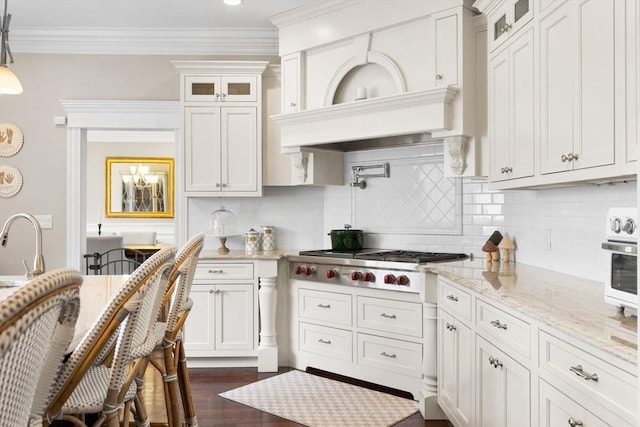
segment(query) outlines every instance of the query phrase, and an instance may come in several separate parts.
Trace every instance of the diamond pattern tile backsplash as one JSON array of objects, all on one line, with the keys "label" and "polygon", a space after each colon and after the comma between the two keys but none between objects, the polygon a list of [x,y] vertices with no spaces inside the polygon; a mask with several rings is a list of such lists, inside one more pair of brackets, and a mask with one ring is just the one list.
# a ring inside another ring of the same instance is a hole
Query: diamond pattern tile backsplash
[{"label": "diamond pattern tile backsplash", "polygon": [[[365,178],[368,186],[364,189],[354,188],[352,200],[353,226],[364,229],[371,233],[420,234],[451,234],[458,235],[462,233],[462,189],[461,180],[455,180],[444,177],[443,160],[441,156],[422,156],[408,158],[388,160],[390,167],[390,178]],[[373,162],[357,162],[349,165],[348,170],[355,166],[377,164]]]}]

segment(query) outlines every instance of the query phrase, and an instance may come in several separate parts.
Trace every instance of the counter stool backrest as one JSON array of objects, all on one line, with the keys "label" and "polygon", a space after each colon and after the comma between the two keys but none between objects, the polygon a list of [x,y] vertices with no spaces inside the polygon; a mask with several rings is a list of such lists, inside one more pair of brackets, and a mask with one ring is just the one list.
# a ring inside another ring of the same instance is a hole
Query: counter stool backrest
[{"label": "counter stool backrest", "polygon": [[79,288],[82,282],[82,276],[77,272],[67,269],[56,269],[36,277],[0,302],[0,390],[0,426],[27,426],[31,417],[33,423],[42,425],[42,416],[49,397],[51,387],[59,372],[65,352],[72,339],[79,310]]},{"label": "counter stool backrest", "polygon": [[158,291],[163,294],[167,284],[167,279],[175,254],[175,246],[167,246],[148,258],[126,281],[103,309],[92,326],[82,339],[63,367],[59,380],[54,389],[52,402],[47,411],[47,415],[50,419],[58,416],[63,405],[86,373],[104,354],[104,347],[113,344],[113,334],[117,334],[109,387],[113,391],[111,395],[118,395],[123,384],[126,365],[130,360],[128,353],[133,345],[145,337],[153,316],[152,310],[156,303]]}]

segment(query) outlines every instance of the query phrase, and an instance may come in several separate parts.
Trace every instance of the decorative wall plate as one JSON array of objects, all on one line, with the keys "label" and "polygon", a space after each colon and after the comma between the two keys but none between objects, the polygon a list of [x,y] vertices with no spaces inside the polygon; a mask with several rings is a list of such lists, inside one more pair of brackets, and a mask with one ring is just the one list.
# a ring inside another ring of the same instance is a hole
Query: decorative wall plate
[{"label": "decorative wall plate", "polygon": [[0,167],[0,197],[8,198],[13,196],[19,192],[22,186],[22,175],[20,171],[15,167],[10,165],[2,164]]},{"label": "decorative wall plate", "polygon": [[13,156],[22,148],[24,140],[22,131],[15,123],[4,122],[6,123],[0,123],[0,156],[5,157]]}]

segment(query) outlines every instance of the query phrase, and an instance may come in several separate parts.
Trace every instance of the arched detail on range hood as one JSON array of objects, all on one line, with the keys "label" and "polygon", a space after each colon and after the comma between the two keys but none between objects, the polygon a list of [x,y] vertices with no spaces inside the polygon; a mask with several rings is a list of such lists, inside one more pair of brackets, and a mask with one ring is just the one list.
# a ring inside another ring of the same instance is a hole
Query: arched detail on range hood
[{"label": "arched detail on range hood", "polygon": [[329,106],[333,104],[336,94],[344,78],[352,71],[359,67],[374,64],[379,66],[386,72],[394,87],[397,95],[407,91],[406,82],[397,64],[388,56],[380,52],[374,51],[368,51],[364,56],[364,60],[359,60],[357,56],[352,56],[347,60],[337,69],[328,86],[324,101],[324,106]]}]

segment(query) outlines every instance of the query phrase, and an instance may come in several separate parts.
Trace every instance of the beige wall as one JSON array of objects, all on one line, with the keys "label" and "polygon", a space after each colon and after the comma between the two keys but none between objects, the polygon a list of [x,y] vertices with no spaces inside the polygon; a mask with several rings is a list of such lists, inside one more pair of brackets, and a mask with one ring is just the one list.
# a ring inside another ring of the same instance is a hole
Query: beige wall
[{"label": "beige wall", "polygon": [[[53,229],[43,230],[43,241],[46,269],[64,267],[66,263],[66,128],[53,125],[53,117],[66,115],[59,101],[72,99],[83,100],[99,99],[110,100],[179,100],[178,73],[169,61],[174,60],[209,59],[230,59],[209,57],[78,55],[15,54],[15,63],[11,67],[19,78],[24,88],[24,94],[0,96],[0,122],[14,122],[22,129],[25,141],[22,150],[13,157],[0,158],[0,162],[15,166],[21,170],[23,177],[23,188],[15,197],[0,199],[0,224],[15,212],[27,212],[35,214],[50,214],[53,218]],[[34,240],[30,225],[25,221],[19,221],[12,227],[7,248],[0,248],[0,274],[23,274],[22,258],[32,265],[34,250]],[[247,57],[232,59],[270,60],[279,61],[275,58]]]}]

